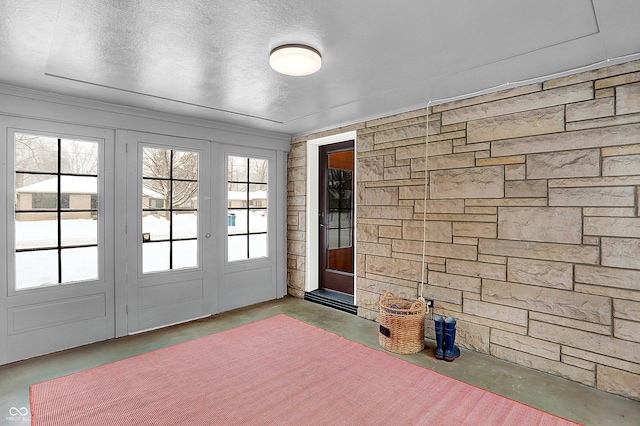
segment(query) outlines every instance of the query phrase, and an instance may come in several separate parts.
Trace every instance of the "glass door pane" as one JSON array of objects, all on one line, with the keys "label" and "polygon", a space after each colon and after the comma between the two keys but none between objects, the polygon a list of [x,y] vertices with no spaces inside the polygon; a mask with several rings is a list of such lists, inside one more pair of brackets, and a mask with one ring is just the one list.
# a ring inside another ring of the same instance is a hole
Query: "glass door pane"
[{"label": "glass door pane", "polygon": [[346,141],[319,147],[319,178],[320,182],[319,195],[319,210],[320,214],[319,223],[319,288],[336,291],[348,294],[354,294],[354,254],[353,245],[354,211],[353,188],[354,158],[355,154],[353,141]]},{"label": "glass door pane", "polygon": [[199,156],[197,152],[155,147],[143,147],[142,152],[143,171],[141,192],[142,220],[142,273],[147,273],[198,267],[198,220]]},{"label": "glass door pane", "polygon": [[99,174],[99,142],[86,141],[17,132],[14,134],[15,200],[14,226],[15,230],[15,289],[19,290],[75,282],[98,280],[98,224]]},{"label": "glass door pane", "polygon": [[267,257],[268,235],[267,221],[268,217],[268,160],[264,159],[242,157],[229,155],[227,161],[227,178],[228,182],[227,203],[227,258],[228,262],[258,258]]}]

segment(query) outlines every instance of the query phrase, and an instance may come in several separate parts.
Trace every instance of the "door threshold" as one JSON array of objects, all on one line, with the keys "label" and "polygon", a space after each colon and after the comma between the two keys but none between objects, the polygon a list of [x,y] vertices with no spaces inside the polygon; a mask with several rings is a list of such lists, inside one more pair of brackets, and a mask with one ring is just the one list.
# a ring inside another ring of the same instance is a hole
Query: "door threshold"
[{"label": "door threshold", "polygon": [[350,314],[357,315],[357,307],[354,303],[354,299],[353,295],[325,289],[319,289],[309,292],[305,292],[304,299],[316,303],[336,309]]}]

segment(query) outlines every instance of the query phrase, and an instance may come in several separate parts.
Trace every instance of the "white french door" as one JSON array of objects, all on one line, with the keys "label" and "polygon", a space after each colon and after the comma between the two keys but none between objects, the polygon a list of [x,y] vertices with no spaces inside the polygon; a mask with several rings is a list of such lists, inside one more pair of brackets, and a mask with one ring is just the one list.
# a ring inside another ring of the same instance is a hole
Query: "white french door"
[{"label": "white french door", "polygon": [[106,129],[0,115],[0,207],[0,270],[0,364],[182,322],[286,295],[285,241],[286,156],[283,152],[219,144],[215,142],[123,130]]},{"label": "white french door", "polygon": [[14,361],[114,337],[114,272],[113,268],[114,238],[114,132],[110,130],[12,117],[1,117],[0,124],[3,149],[0,155],[0,167],[5,187],[0,193],[0,233],[6,236],[0,247],[0,274],[5,285],[0,295],[0,307],[3,317],[0,329],[0,364]]},{"label": "white french door", "polygon": [[127,198],[126,202],[127,288],[126,304],[127,332],[132,333],[177,323],[208,315],[215,311],[216,293],[215,231],[211,221],[211,142],[136,132],[127,132]]}]

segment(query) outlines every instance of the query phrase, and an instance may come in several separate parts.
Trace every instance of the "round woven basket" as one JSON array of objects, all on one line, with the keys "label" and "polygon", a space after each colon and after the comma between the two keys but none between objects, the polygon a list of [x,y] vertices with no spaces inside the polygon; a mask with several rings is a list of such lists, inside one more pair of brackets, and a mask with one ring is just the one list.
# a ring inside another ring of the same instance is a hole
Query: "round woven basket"
[{"label": "round woven basket", "polygon": [[385,349],[392,352],[400,354],[410,354],[419,352],[424,349],[424,320],[426,312],[426,303],[418,299],[405,298],[394,295],[394,293],[387,291],[379,301],[380,311],[380,324],[379,343]]}]

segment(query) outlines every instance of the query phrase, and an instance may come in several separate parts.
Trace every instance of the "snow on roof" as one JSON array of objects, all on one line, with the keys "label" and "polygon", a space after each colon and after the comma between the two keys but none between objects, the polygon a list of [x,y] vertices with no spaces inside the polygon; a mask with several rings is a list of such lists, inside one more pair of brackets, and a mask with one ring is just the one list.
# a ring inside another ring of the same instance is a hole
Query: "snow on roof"
[{"label": "snow on roof", "polygon": [[[97,178],[93,177],[77,176],[61,176],[61,193],[82,194],[97,194]],[[56,177],[17,189],[16,192],[21,193],[57,193],[57,179]],[[228,200],[246,200],[247,192],[228,191]],[[267,199],[267,191],[254,191],[249,193],[249,200],[262,199]],[[143,186],[143,195],[153,198],[160,199],[164,199],[163,195]]]},{"label": "snow on roof", "polygon": [[[61,176],[61,193],[80,194],[97,194],[97,178],[93,177],[77,176]],[[57,193],[57,179],[56,177],[16,189],[17,193]],[[152,190],[143,187],[143,195],[153,198],[164,199],[163,195]]]},{"label": "snow on roof", "polygon": [[[61,193],[86,194],[97,194],[97,178],[93,177],[75,176],[61,176]],[[56,177],[16,189],[16,192],[21,193],[57,193],[57,179]]]},{"label": "snow on roof", "polygon": [[148,188],[144,187],[143,188],[143,195],[154,199],[164,199],[164,195],[163,195]]},{"label": "snow on roof", "polygon": [[[247,199],[247,192],[229,191],[228,194],[228,200],[233,200],[242,201]],[[249,192],[249,200],[260,199],[267,199],[267,191],[255,191],[253,192]]]}]

